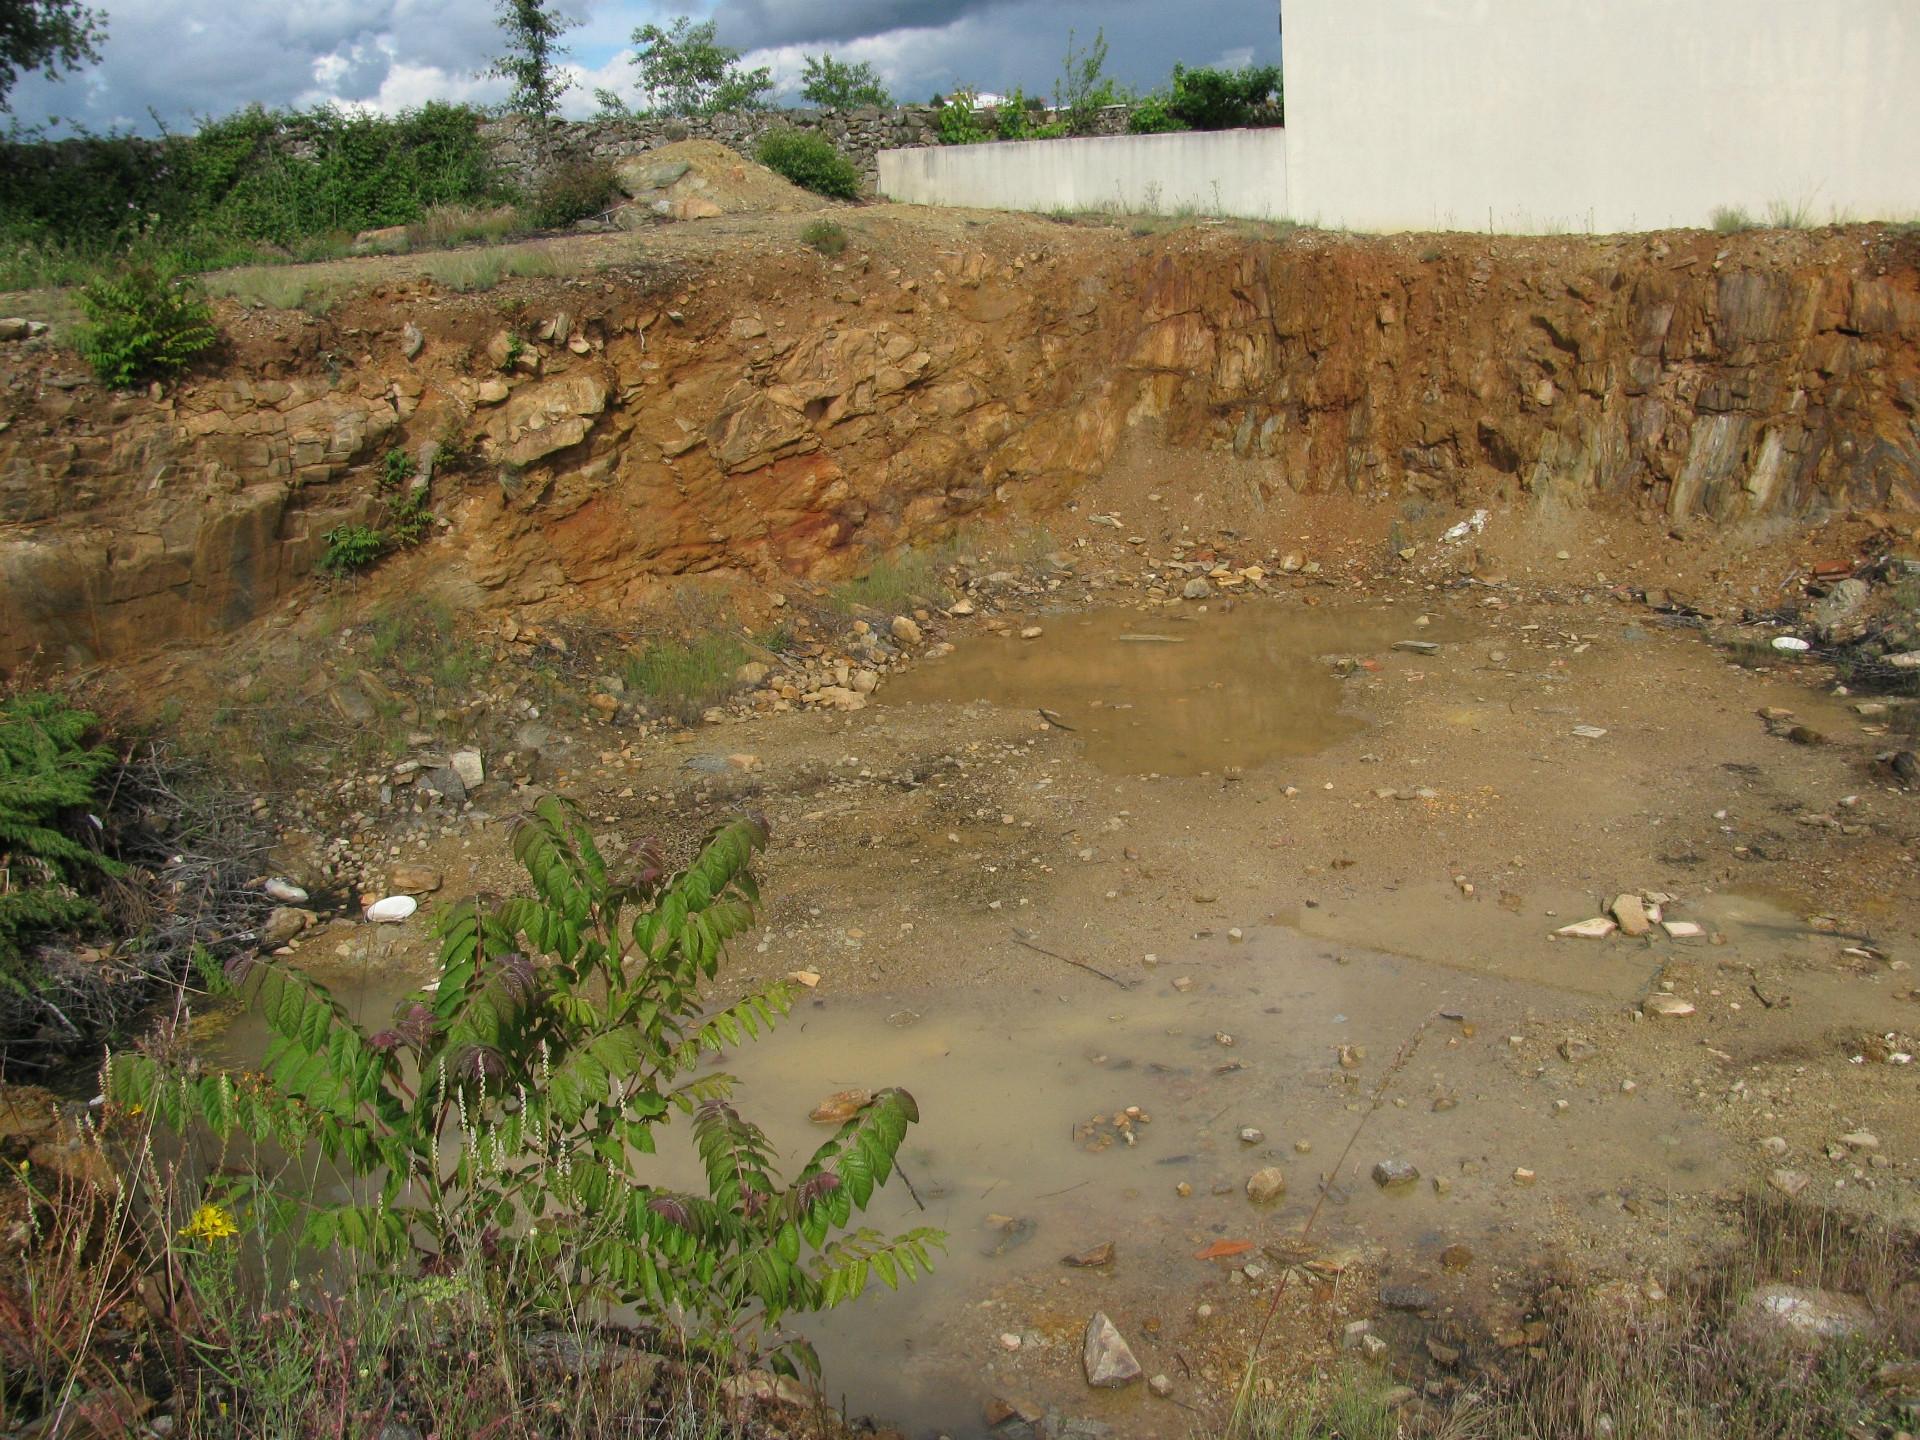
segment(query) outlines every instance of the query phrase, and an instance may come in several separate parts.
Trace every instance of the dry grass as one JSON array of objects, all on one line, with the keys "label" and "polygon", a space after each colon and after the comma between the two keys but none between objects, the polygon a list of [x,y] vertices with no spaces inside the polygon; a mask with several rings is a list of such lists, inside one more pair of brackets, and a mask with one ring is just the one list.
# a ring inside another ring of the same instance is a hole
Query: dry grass
[{"label": "dry grass", "polygon": [[301,309],[313,314],[326,314],[343,296],[346,288],[332,277],[310,268],[263,265],[218,272],[207,277],[206,286],[209,293],[254,307],[284,310]]},{"label": "dry grass", "polygon": [[515,207],[478,208],[467,206],[435,206],[419,221],[408,227],[408,243],[413,252],[445,249],[470,244],[498,244],[526,236],[531,228],[524,214]]},{"label": "dry grass", "polygon": [[561,263],[544,246],[528,245],[455,251],[424,258],[420,268],[427,277],[445,288],[464,293],[491,290],[507,278],[542,278],[561,274]]},{"label": "dry grass", "polygon": [[[1911,1291],[1920,1269],[1920,1248],[1912,1237],[1811,1204],[1765,1195],[1747,1201],[1741,1214],[1743,1242],[1734,1254],[1675,1283],[1663,1302],[1637,1301],[1621,1291],[1562,1285],[1543,1297],[1549,1337],[1518,1375],[1511,1392],[1483,1407],[1473,1430],[1494,1440],[1606,1433],[1643,1440],[1827,1440],[1831,1437],[1885,1434],[1898,1427],[1897,1395],[1875,1381],[1882,1365],[1920,1355],[1920,1307]],[[1745,1332],[1735,1317],[1756,1286],[1770,1281],[1861,1296],[1871,1304],[1884,1326],[1882,1335],[1802,1347]]]}]

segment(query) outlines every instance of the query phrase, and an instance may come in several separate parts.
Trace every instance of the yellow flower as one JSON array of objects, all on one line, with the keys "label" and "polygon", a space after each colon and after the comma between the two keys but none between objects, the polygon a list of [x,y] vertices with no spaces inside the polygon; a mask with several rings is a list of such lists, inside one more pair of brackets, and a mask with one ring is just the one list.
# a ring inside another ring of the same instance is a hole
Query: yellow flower
[{"label": "yellow flower", "polygon": [[238,1227],[232,1214],[221,1206],[204,1202],[193,1213],[187,1224],[178,1232],[181,1237],[210,1242],[231,1238],[238,1234]]}]

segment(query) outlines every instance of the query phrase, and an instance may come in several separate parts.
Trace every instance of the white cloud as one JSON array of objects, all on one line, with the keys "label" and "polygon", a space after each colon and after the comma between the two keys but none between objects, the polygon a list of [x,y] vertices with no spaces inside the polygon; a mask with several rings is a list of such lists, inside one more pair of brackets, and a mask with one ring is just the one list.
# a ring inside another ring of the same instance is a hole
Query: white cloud
[{"label": "white cloud", "polygon": [[[326,102],[389,111],[435,99],[488,102],[502,98],[505,87],[481,74],[500,46],[492,0],[107,0],[109,34],[99,68],[59,83],[26,76],[11,95],[14,112],[26,124],[66,115],[98,130],[115,126],[152,130],[153,118],[178,130],[200,115],[224,115],[253,102],[272,107]],[[637,25],[685,11],[717,18],[722,41],[747,50],[749,64],[772,66],[783,97],[796,97],[804,56],[830,50],[841,59],[872,62],[898,98],[917,102],[962,83],[1000,92],[1051,93],[1071,27],[1083,43],[1103,24],[1111,47],[1109,68],[1121,81],[1143,89],[1163,83],[1174,61],[1239,64],[1279,58],[1272,6],[1260,0],[981,0],[562,0],[585,22],[568,36],[580,85],[564,102],[568,115],[590,115],[596,85],[633,97],[629,35]]]}]

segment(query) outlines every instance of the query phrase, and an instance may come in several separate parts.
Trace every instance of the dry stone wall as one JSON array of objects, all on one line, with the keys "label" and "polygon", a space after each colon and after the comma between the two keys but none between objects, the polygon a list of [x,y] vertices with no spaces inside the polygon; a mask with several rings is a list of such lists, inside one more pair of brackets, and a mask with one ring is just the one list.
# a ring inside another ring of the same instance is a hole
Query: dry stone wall
[{"label": "dry stone wall", "polygon": [[[868,190],[877,189],[877,155],[881,150],[938,144],[934,106],[903,106],[889,109],[864,108],[841,112],[815,109],[744,111],[686,117],[660,117],[563,123],[545,140],[523,121],[513,116],[483,124],[482,133],[504,175],[523,188],[535,186],[554,153],[583,153],[614,162],[684,139],[711,139],[749,156],[760,137],[772,129],[788,128],[818,133],[826,137],[856,165]],[[1093,134],[1116,134],[1125,132],[1129,108],[1117,105],[1100,112]]]}]

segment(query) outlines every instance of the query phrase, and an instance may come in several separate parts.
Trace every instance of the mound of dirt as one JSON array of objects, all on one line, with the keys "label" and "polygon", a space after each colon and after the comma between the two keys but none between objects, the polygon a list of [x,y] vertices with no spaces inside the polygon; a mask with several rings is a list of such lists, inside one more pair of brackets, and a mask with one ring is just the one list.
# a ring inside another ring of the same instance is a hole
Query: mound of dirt
[{"label": "mound of dirt", "polygon": [[622,189],[632,200],[615,211],[615,219],[628,229],[662,219],[688,220],[751,213],[799,213],[825,209],[830,202],[796,186],[774,172],[713,140],[695,139],[672,143],[617,162],[615,169]]}]

